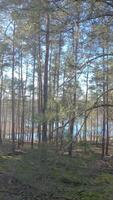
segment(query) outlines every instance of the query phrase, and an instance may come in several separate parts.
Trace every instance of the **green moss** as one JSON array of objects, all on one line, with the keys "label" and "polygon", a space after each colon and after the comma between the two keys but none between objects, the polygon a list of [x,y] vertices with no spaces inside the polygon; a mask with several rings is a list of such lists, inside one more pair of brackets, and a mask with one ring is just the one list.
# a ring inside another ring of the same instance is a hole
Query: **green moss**
[{"label": "green moss", "polygon": [[113,184],[113,175],[108,173],[101,173],[100,175],[95,178],[94,183],[97,184]]},{"label": "green moss", "polygon": [[52,175],[55,177],[61,176],[60,175],[59,169],[55,168],[52,169]]},{"label": "green moss", "polygon": [[108,172],[101,170],[95,169],[96,165],[94,165],[97,159],[98,159],[98,155],[92,153],[87,155],[82,155],[74,157],[76,158],[71,158],[67,156],[61,156],[56,154],[55,151],[47,147],[41,147],[37,150],[29,150],[26,154],[19,156],[0,156],[0,171],[8,172],[12,174],[19,180],[24,184],[28,184],[35,188],[38,194],[50,195],[47,199],[53,200],[59,198],[59,199],[80,200],[112,200],[113,194],[113,175]]},{"label": "green moss", "polygon": [[80,200],[104,200],[104,196],[103,195],[96,192],[84,192],[82,193],[81,193],[80,197],[79,195]]},{"label": "green moss", "polygon": [[81,184],[81,180],[77,177],[70,175],[70,177],[67,173],[67,175],[61,176],[60,181],[64,183],[65,184],[74,185],[72,186],[77,186]]}]

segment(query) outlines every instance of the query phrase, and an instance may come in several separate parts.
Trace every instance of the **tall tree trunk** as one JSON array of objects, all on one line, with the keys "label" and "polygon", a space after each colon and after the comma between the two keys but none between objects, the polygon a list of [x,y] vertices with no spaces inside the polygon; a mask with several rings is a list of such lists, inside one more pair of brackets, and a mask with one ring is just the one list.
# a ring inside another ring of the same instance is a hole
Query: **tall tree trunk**
[{"label": "tall tree trunk", "polygon": [[[50,23],[50,19],[49,14],[47,14],[46,19],[46,50],[45,61],[44,76],[44,99],[43,112],[44,118],[47,118],[46,117],[47,106],[48,100],[48,69],[49,53],[49,35]],[[44,119],[43,126],[42,140],[43,142],[47,142],[47,120],[48,119]]]},{"label": "tall tree trunk", "polygon": [[[57,99],[59,96],[59,79],[60,69],[61,61],[61,57],[62,43],[61,45],[62,39],[62,35],[60,32],[59,39],[59,49],[58,56],[57,61],[58,59],[57,70],[56,74],[57,74],[56,80],[57,78],[56,82],[57,80]],[[59,105],[57,102],[56,115],[56,129],[57,127],[56,134],[56,147],[58,151],[59,139],[59,132],[58,128],[59,124],[59,115],[58,117],[59,109]]]},{"label": "tall tree trunk", "polygon": [[36,61],[36,44],[34,47],[34,55],[33,70],[33,81],[32,96],[32,130],[31,131],[32,135],[31,142],[31,146],[33,149],[34,141],[34,128],[35,122],[34,124],[34,119],[35,115],[34,117],[35,112],[34,114],[35,110],[35,75]]},{"label": "tall tree trunk", "polygon": [[[42,60],[41,55],[41,37],[39,32],[38,45],[38,73],[37,86],[38,90],[37,93],[37,97],[38,103],[37,101],[38,105],[38,113],[40,118],[41,118],[42,112],[42,77],[41,62],[41,58]],[[40,145],[41,142],[41,123],[39,119],[37,131],[38,135],[38,141]]]},{"label": "tall tree trunk", "polygon": [[1,82],[0,87],[0,145],[2,142],[2,95],[3,81],[3,57],[2,59],[2,63],[0,71]]},{"label": "tall tree trunk", "polygon": [[[49,66],[49,87],[48,94],[50,98],[50,100],[51,100],[53,96],[51,95],[53,95],[52,92],[52,83],[53,85],[52,80],[52,58],[53,48],[52,43],[51,41],[51,45],[50,48],[51,46],[50,51],[50,57],[49,61],[50,59],[49,63],[50,61]],[[51,143],[52,139],[52,121],[54,120],[50,119],[49,122],[49,143]],[[52,106],[50,102],[49,109],[50,113],[52,113]]]},{"label": "tall tree trunk", "polygon": [[21,123],[21,143],[23,147],[24,143],[24,132],[25,132],[24,128],[25,124],[24,126],[25,122],[24,116],[25,114],[24,115],[25,112],[25,96],[23,95],[25,95],[24,91],[23,78],[23,58],[22,49],[21,51],[21,58],[20,56],[21,64],[20,63],[21,71],[21,92],[22,104],[22,108]]},{"label": "tall tree trunk", "polygon": [[[73,104],[74,110],[76,110],[76,97],[77,89],[76,85],[78,84],[76,84],[77,80],[77,73],[78,57],[78,48],[79,38],[76,38],[76,42],[75,40],[75,36],[74,38],[75,32],[75,28],[74,26],[72,27],[73,31],[73,35],[72,33],[73,41],[73,51],[74,57],[75,73],[75,80],[74,78],[75,84],[75,89],[73,99]],[[69,129],[70,135],[70,140],[73,140],[73,135],[75,120],[74,120],[75,113],[76,111],[73,111],[71,118],[73,118],[73,120],[70,121],[70,131]],[[72,143],[71,141],[68,151],[70,156],[72,155]],[[76,27],[76,34],[78,34],[79,30],[79,24],[77,24]]]},{"label": "tall tree trunk", "polygon": [[[99,137],[99,108],[97,108],[96,117],[96,145],[98,145]],[[97,90],[97,99],[98,99],[98,87],[99,89],[98,82],[98,78],[97,79],[97,84],[96,82]],[[98,72],[97,71],[97,75],[98,77]],[[98,104],[98,100],[97,100],[97,104]]]},{"label": "tall tree trunk", "polygon": [[[86,115],[87,117],[87,112],[85,111],[85,116],[84,129],[84,136],[83,134],[84,138],[84,150],[86,153],[87,147],[87,119]],[[85,109],[87,108],[88,98],[88,94],[89,80],[89,65],[87,68],[86,82],[86,90],[85,103]]]},{"label": "tall tree trunk", "polygon": [[[105,133],[106,119],[105,106],[103,109],[103,127],[102,140],[102,158],[104,158],[105,152]],[[103,94],[105,94],[105,60],[104,56],[105,52],[103,47]],[[105,95],[103,95],[103,104],[105,104]]]},{"label": "tall tree trunk", "polygon": [[[109,109],[107,106],[106,110],[107,108],[106,113],[106,155],[108,155],[109,151]],[[108,61],[108,55],[107,57],[107,68],[106,72],[107,70],[106,79],[106,91],[107,89],[106,98],[106,103],[108,106],[109,101],[108,103],[109,98],[108,94],[109,84],[109,76]],[[108,49],[107,52],[108,54]]]},{"label": "tall tree trunk", "polygon": [[15,23],[14,21],[14,25],[13,29],[14,27],[13,34],[13,45],[12,49],[13,47],[13,51],[12,54],[13,52],[12,59],[12,151],[14,154],[15,150],[15,93],[14,82],[14,78],[15,64]]}]

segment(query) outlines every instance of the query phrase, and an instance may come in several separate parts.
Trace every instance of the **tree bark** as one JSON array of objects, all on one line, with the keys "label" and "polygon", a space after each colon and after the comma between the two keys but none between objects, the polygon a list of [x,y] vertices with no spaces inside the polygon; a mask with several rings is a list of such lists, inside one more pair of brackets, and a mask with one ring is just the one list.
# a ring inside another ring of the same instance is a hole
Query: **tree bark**
[{"label": "tree bark", "polygon": [[42,137],[42,141],[46,143],[47,141],[47,124],[46,113],[47,109],[48,97],[48,69],[49,53],[49,35],[50,23],[50,19],[49,14],[47,14],[46,19],[46,51],[45,60],[44,75],[44,98],[43,113],[44,117],[43,128]]}]

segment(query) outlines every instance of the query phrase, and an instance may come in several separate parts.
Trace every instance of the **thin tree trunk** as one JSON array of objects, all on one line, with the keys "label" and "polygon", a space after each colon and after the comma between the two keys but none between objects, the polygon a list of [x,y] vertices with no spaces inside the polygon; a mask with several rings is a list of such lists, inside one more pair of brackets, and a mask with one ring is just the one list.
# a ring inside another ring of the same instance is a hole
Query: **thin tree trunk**
[{"label": "thin tree trunk", "polygon": [[34,117],[35,112],[34,114],[35,110],[35,75],[36,61],[36,45],[34,48],[34,58],[33,71],[33,83],[32,96],[32,127],[31,134],[32,132],[31,144],[31,148],[33,148],[34,142],[34,119],[35,115]]},{"label": "thin tree trunk", "polygon": [[[87,149],[87,120],[86,115],[87,117],[87,112],[85,112],[85,117],[84,130],[84,149],[85,153]],[[87,71],[86,84],[86,91],[85,104],[86,109],[87,108],[88,98],[88,90],[89,82],[88,84],[89,80],[89,66],[87,67]]]},{"label": "thin tree trunk", "polygon": [[12,57],[13,55],[12,60],[12,151],[14,154],[15,150],[15,92],[14,88],[15,90],[14,85],[14,78],[15,64],[15,21],[14,23],[13,38],[13,52],[11,53],[13,53]]},{"label": "thin tree trunk", "polygon": [[[1,79],[0,92],[0,145],[2,142],[2,94],[3,80],[3,66],[2,67],[1,65],[0,73]],[[3,65],[3,57],[2,59],[2,65]]]},{"label": "thin tree trunk", "polygon": [[[106,119],[105,110],[105,106],[103,109],[103,127],[102,140],[102,158],[104,158],[105,152],[105,128],[106,122],[105,117]],[[104,52],[104,47],[103,49],[103,93],[105,93],[105,65]],[[105,95],[103,95],[103,104],[105,104]]]},{"label": "thin tree trunk", "polygon": [[[106,155],[108,155],[109,151],[109,108],[107,107],[106,110],[107,108],[106,113],[106,127],[107,125],[106,130]],[[108,96],[109,82],[109,75],[108,62],[107,64],[107,69],[106,80],[106,84],[107,88],[106,86],[107,91],[106,96],[106,102],[108,106],[109,101],[108,100],[109,97]],[[107,58],[107,63],[108,61],[108,56]]]},{"label": "thin tree trunk", "polygon": [[[77,37],[76,42],[74,37],[75,33],[74,27],[72,27],[73,29],[73,36],[72,34],[73,40],[73,51],[74,57],[75,71],[75,80],[74,78],[75,84],[75,88],[73,100],[73,105],[75,110],[76,110],[76,97],[77,89],[76,85],[77,79],[77,70],[78,56],[78,44],[79,40]],[[70,135],[70,140],[74,139],[73,138],[73,134],[74,130],[75,118],[74,120],[75,113],[76,111],[73,111],[72,116],[73,120],[70,121],[70,131],[69,129]],[[71,157],[72,154],[72,142],[69,147],[68,152]],[[79,31],[79,25],[77,25],[76,35]]]},{"label": "thin tree trunk", "polygon": [[46,113],[47,109],[48,97],[48,69],[49,53],[49,33],[50,23],[50,19],[49,14],[47,14],[46,19],[46,50],[45,61],[44,76],[44,99],[43,112],[44,118],[45,118],[43,123],[43,127],[42,140],[43,142],[47,142],[47,124]]}]

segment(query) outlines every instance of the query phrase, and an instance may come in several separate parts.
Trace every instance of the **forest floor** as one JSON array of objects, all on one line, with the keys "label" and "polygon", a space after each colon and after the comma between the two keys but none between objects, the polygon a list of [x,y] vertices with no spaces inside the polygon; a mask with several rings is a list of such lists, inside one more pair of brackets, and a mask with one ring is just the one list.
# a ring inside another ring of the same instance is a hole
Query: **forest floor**
[{"label": "forest floor", "polygon": [[42,147],[33,150],[27,149],[25,154],[17,155],[8,155],[4,144],[0,149],[0,200],[113,200],[113,157],[108,161],[102,161],[100,158],[100,154],[89,149],[86,154],[78,152],[72,157],[65,155],[58,155],[54,149],[46,147]]}]

